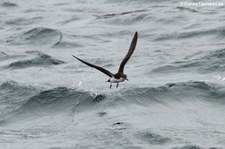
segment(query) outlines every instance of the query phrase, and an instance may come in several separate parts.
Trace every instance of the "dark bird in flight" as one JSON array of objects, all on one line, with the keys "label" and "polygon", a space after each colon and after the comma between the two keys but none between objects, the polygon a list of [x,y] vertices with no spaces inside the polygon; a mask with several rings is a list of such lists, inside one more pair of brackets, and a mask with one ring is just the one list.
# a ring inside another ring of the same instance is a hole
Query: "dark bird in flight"
[{"label": "dark bird in flight", "polygon": [[129,49],[127,54],[124,58],[120,65],[118,72],[115,74],[114,74],[107,70],[103,68],[87,62],[73,55],[72,56],[83,63],[100,71],[110,77],[108,81],[106,82],[110,82],[110,88],[112,87],[112,83],[117,83],[116,87],[118,88],[119,83],[125,81],[123,80],[127,80],[128,82],[127,76],[128,75],[124,74],[124,67],[128,60],[129,60],[135,49],[138,37],[138,33],[136,32],[133,38]]}]

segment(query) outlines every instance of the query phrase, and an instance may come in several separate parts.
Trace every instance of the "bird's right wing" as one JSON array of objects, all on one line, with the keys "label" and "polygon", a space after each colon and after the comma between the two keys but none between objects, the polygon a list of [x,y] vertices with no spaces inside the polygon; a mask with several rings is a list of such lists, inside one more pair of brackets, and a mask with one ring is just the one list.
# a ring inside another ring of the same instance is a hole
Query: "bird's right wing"
[{"label": "bird's right wing", "polygon": [[111,77],[113,77],[113,74],[107,70],[101,67],[94,65],[83,60],[73,55],[72,54],[73,57],[85,64],[98,70],[102,72],[108,76]]}]

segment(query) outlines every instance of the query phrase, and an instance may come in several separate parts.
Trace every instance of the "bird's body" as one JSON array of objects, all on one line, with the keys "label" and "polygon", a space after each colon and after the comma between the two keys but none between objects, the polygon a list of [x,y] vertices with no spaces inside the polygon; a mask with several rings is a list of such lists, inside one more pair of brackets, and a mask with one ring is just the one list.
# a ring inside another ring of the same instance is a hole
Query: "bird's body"
[{"label": "bird's body", "polygon": [[73,55],[72,56],[77,59],[83,63],[100,71],[110,77],[108,81],[106,81],[111,83],[110,85],[110,89],[112,87],[112,83],[116,83],[117,83],[116,87],[118,87],[119,83],[124,81],[127,80],[127,75],[122,71],[124,71],[124,67],[127,62],[130,58],[134,51],[136,46],[138,35],[137,31],[134,36],[129,49],[127,54],[124,58],[120,65],[118,72],[115,74],[114,74],[107,70],[103,68],[93,64],[87,62]]},{"label": "bird's body", "polygon": [[109,82],[114,83],[119,83],[125,81],[126,79],[121,77],[118,79],[114,78],[116,77],[111,77],[109,80]]},{"label": "bird's body", "polygon": [[112,87],[112,83],[117,83],[116,87],[118,88],[119,83],[124,81],[127,80],[129,80],[123,77],[118,78],[118,79],[113,76],[114,77],[112,77],[106,82],[110,82],[111,84],[110,85],[110,89]]}]

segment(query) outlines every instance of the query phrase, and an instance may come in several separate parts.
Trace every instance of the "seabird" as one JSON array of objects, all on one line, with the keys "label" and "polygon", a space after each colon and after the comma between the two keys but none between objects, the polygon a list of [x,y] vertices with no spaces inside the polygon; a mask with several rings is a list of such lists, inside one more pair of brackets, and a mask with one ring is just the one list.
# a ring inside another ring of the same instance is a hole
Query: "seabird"
[{"label": "seabird", "polygon": [[127,80],[128,82],[127,76],[128,75],[124,74],[124,67],[127,62],[130,58],[134,51],[136,46],[138,35],[138,33],[136,32],[133,38],[129,49],[127,54],[124,58],[120,65],[118,72],[115,74],[114,74],[107,70],[101,67],[87,62],[73,55],[72,56],[83,63],[100,71],[110,77],[108,81],[106,82],[110,82],[110,88],[112,87],[112,83],[117,83],[116,87],[118,88],[119,83],[125,81],[123,80]]}]

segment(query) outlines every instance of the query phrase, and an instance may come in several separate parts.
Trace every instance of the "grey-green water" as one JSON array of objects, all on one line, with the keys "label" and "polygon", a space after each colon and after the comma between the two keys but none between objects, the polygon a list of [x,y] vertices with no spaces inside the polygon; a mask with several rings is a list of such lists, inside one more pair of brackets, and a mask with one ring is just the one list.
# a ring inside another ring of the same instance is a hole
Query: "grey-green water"
[{"label": "grey-green water", "polygon": [[[225,142],[225,113],[224,109],[225,103],[225,46],[224,42],[225,32],[224,0],[214,6],[201,5],[197,6],[188,6],[179,1],[149,1],[145,0],[135,1],[101,0],[97,1],[69,0],[46,1],[42,0],[35,1],[25,0],[18,1],[4,0],[0,3],[0,138],[0,148],[8,149],[41,148],[62,148],[68,149],[72,148],[85,149],[89,148],[100,149],[110,148],[115,149],[162,149],[225,148]],[[121,61],[125,55],[135,31],[139,33],[138,43],[135,51],[125,68],[129,80],[120,84],[118,89],[114,86],[110,90],[107,76],[81,63],[72,57],[71,53],[87,61],[104,67],[112,72],[116,72]]]}]

